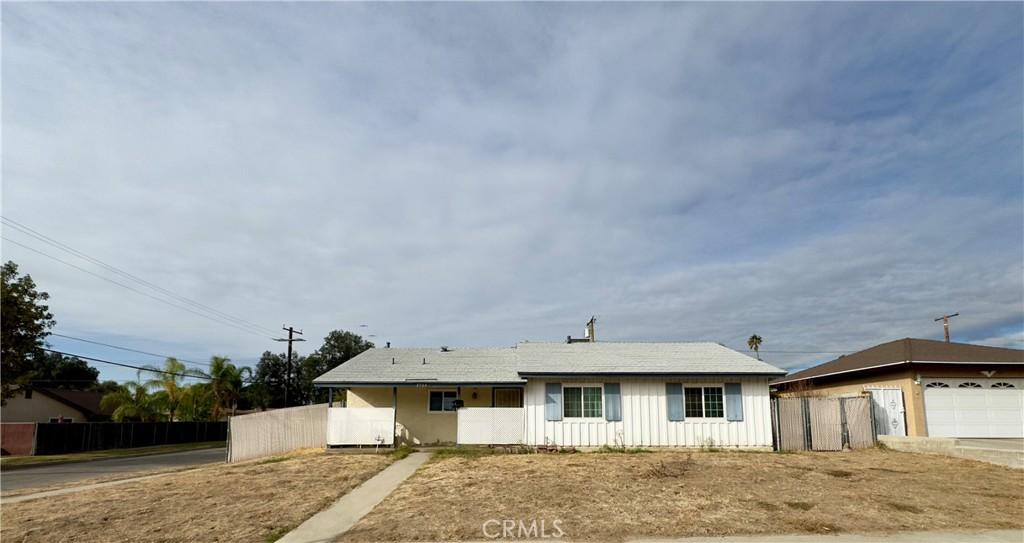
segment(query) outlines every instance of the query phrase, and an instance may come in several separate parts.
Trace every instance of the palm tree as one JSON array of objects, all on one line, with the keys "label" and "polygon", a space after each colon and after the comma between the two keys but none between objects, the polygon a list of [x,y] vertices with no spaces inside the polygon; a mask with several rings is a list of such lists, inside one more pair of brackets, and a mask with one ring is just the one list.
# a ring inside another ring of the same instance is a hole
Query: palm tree
[{"label": "palm tree", "polygon": [[177,411],[185,392],[182,382],[186,376],[202,376],[202,373],[195,369],[189,368],[175,358],[171,357],[166,359],[164,366],[160,368],[153,366],[144,366],[145,369],[154,373],[155,377],[145,382],[145,386],[161,389],[164,394],[162,398],[168,412],[168,420],[173,422]]},{"label": "palm tree", "polygon": [[760,360],[759,355],[759,348],[762,342],[762,338],[755,334],[748,339],[747,343],[749,348],[754,351],[756,355],[758,360]]},{"label": "palm tree", "polygon": [[217,421],[222,414],[221,409],[229,408],[233,416],[241,393],[245,376],[251,377],[251,371],[247,366],[240,369],[230,362],[230,358],[218,356],[212,356],[209,373],[210,383],[210,389],[214,399],[212,418]]},{"label": "palm tree", "polygon": [[180,420],[197,421],[206,420],[210,420],[213,407],[214,400],[209,382],[200,382],[184,387],[181,402],[179,405]]},{"label": "palm tree", "polygon": [[146,385],[138,382],[127,382],[115,391],[104,395],[101,401],[101,409],[112,411],[111,418],[118,423],[127,420],[151,421],[156,419],[159,411],[157,403],[147,389]]}]

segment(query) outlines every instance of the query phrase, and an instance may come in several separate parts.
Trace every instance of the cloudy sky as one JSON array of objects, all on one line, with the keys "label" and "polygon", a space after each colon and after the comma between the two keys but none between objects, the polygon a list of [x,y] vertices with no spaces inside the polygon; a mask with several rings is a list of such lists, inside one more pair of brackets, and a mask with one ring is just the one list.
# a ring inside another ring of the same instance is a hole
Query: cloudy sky
[{"label": "cloudy sky", "polygon": [[[511,345],[520,340],[563,340],[596,314],[599,340],[710,340],[741,348],[752,332],[763,336],[766,360],[791,369],[903,336],[942,338],[934,317],[959,310],[953,329],[955,340],[1024,347],[1024,113],[1022,4],[798,5],[164,4],[4,4],[2,8],[3,216],[168,290],[264,328],[215,318],[155,301],[168,297],[7,226],[2,258],[14,260],[50,294],[58,333],[201,361],[216,353],[245,363],[280,345],[269,338],[284,322],[306,330],[306,353],[332,328],[354,329],[396,346]],[[153,363],[159,359],[55,337],[53,347],[112,360]],[[150,298],[40,255],[22,244],[145,292]],[[133,372],[102,367],[104,378],[129,379]]]}]

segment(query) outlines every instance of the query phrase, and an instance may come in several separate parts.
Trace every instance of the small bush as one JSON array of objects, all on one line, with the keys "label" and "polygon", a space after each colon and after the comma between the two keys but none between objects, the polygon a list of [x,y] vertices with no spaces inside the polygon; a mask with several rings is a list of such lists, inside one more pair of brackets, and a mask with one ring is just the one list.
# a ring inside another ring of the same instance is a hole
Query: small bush
[{"label": "small bush", "polygon": [[395,460],[401,460],[409,456],[412,452],[416,452],[416,450],[407,445],[403,444],[390,452],[390,456]]}]

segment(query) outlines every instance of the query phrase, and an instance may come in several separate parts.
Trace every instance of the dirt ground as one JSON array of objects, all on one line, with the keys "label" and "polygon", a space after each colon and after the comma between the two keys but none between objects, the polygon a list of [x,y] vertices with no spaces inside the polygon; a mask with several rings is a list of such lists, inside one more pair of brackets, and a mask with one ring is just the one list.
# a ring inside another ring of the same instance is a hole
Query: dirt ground
[{"label": "dirt ground", "polygon": [[517,538],[522,538],[518,520],[529,534],[535,520],[538,537],[542,522],[549,537],[562,530],[564,538],[580,540],[621,540],[628,537],[663,537],[854,532],[873,533],[918,530],[1008,529],[1024,527],[1024,471],[960,459],[870,449],[843,453],[817,453],[669,452],[626,454],[492,455],[476,458],[450,457],[428,463],[346,534],[342,541],[453,540],[483,540],[501,531],[499,521],[512,520]]},{"label": "dirt ground", "polygon": [[321,451],[307,451],[284,458],[233,465],[219,465],[116,486],[30,501],[3,505],[0,520],[0,537],[5,543],[52,541],[77,542],[263,542],[285,533],[388,465],[390,456],[325,454]]}]

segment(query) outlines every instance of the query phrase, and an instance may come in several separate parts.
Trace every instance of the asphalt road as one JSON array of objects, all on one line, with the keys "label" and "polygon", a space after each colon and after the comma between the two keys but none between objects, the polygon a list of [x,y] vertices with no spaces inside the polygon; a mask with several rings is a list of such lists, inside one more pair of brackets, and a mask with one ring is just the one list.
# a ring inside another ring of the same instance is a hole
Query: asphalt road
[{"label": "asphalt road", "polygon": [[0,472],[0,490],[8,491],[26,488],[52,486],[88,479],[113,475],[128,474],[173,468],[181,468],[225,461],[225,448],[217,448],[135,457],[97,460],[93,461],[26,468]]}]

